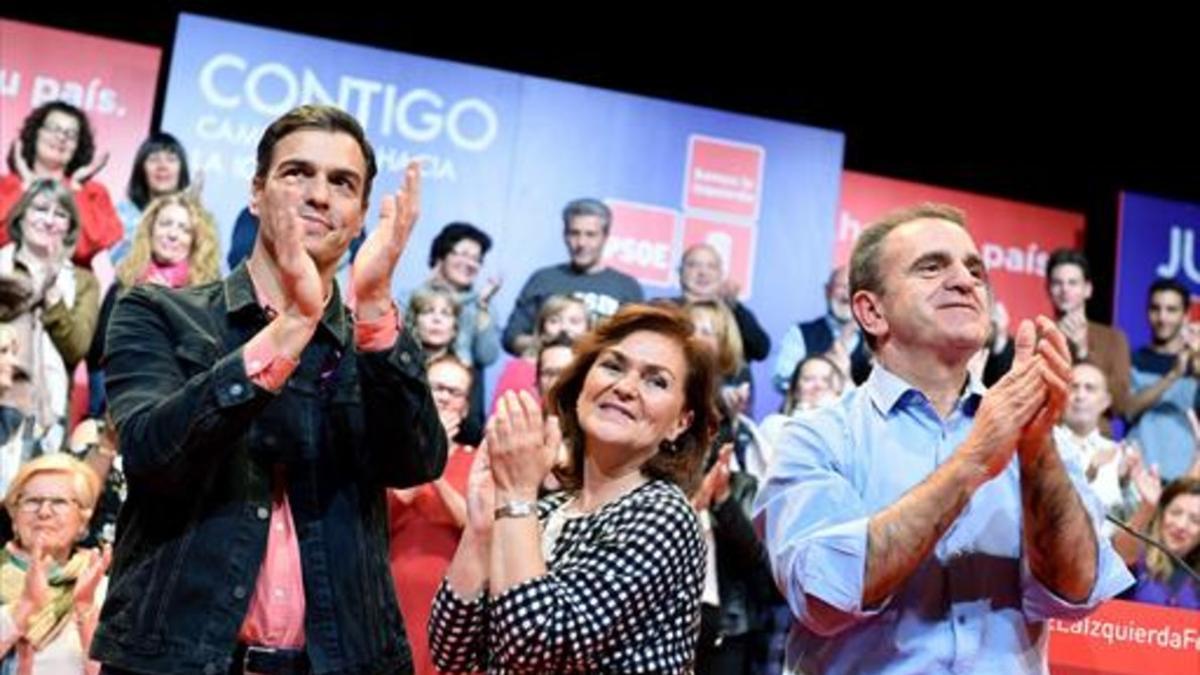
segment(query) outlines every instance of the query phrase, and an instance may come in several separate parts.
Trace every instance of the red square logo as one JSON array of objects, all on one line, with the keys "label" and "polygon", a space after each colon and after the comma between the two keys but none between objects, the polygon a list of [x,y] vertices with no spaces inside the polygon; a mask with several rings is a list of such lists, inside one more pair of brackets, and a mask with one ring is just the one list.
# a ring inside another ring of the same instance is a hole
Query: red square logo
[{"label": "red square logo", "polygon": [[758,216],[762,191],[761,184],[765,151],[763,147],[722,139],[694,135],[689,138],[689,150],[686,168],[684,204],[687,211],[702,211],[723,217],[755,222]]},{"label": "red square logo", "polygon": [[684,223],[684,229],[681,253],[696,244],[707,243],[716,249],[724,264],[726,277],[738,284],[740,298],[747,299],[752,291],[755,236],[755,228],[742,225],[695,217],[686,217]]},{"label": "red square logo", "polygon": [[677,257],[675,250],[676,230],[679,215],[676,211],[653,205],[614,200],[606,200],[613,214],[613,221],[603,256],[606,265],[630,275],[647,285],[670,286],[672,273]]}]

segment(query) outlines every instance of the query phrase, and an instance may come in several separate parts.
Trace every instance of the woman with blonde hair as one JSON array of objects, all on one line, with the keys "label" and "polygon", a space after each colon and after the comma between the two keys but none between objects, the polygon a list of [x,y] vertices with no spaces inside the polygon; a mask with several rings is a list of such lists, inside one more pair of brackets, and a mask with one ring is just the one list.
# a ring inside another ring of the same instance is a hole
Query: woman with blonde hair
[{"label": "woman with blonde hair", "polygon": [[1156,547],[1147,547],[1131,535],[1121,530],[1114,532],[1112,544],[1137,579],[1137,583],[1123,594],[1121,598],[1138,602],[1191,609],[1200,609],[1200,541],[1200,478],[1182,477],[1162,486],[1156,468],[1147,469],[1139,463],[1133,470],[1133,479],[1141,503],[1129,520],[1130,526],[1163,545],[1171,555]]},{"label": "woman with blonde hair", "polygon": [[155,199],[147,207],[135,233],[129,255],[117,267],[117,280],[127,288],[142,282],[160,283],[174,288],[204,284],[219,279],[219,257],[216,229],[211,215],[194,196],[188,193],[176,193]]},{"label": "woman with blonde hair", "polygon": [[733,314],[724,303],[711,300],[700,300],[687,303],[685,307],[695,324],[698,336],[711,342],[715,348],[721,376],[726,379],[732,378],[738,375],[745,365],[743,342]]},{"label": "woman with blonde hair", "polygon": [[89,386],[90,392],[89,417],[102,417],[105,407],[101,362],[106,346],[105,340],[107,325],[116,301],[125,291],[140,283],[154,283],[173,288],[202,285],[220,279],[216,229],[212,218],[195,196],[188,193],[176,193],[154,199],[146,208],[132,240],[129,251],[116,268],[116,282],[108,290],[100,309],[98,326],[87,355],[87,361],[91,375]]},{"label": "woman with blonde hair", "polygon": [[542,346],[562,336],[572,341],[576,340],[589,330],[589,316],[586,304],[581,299],[567,295],[552,295],[543,302],[538,312],[534,326],[534,339],[528,352],[507,361],[497,381],[492,401],[493,412],[506,391],[518,392],[523,390],[538,395],[537,376],[538,355]]},{"label": "woman with blonde hair", "polygon": [[424,287],[412,293],[407,311],[406,323],[415,331],[414,335],[424,351],[427,363],[448,354],[452,354],[457,335],[459,306],[454,294],[449,290],[438,287]]},{"label": "woman with blonde hair", "polygon": [[14,537],[0,553],[0,672],[61,673],[97,673],[100,667],[86,658],[104,595],[104,577],[109,561],[109,551],[79,550],[75,543],[85,529],[98,492],[98,480],[90,468],[65,453],[46,454],[24,464],[8,488],[4,503],[14,524]]},{"label": "woman with blonde hair", "polygon": [[753,672],[755,658],[767,637],[765,603],[771,583],[764,550],[754,532],[749,513],[759,483],[747,467],[759,465],[753,459],[766,453],[754,422],[743,413],[748,403],[749,383],[738,376],[745,372],[743,345],[736,319],[726,303],[713,300],[697,300],[684,305],[695,328],[695,338],[706,345],[715,358],[724,382],[710,394],[720,414],[717,433],[704,460],[705,477],[692,497],[708,547],[708,554],[695,673],[699,675]]}]

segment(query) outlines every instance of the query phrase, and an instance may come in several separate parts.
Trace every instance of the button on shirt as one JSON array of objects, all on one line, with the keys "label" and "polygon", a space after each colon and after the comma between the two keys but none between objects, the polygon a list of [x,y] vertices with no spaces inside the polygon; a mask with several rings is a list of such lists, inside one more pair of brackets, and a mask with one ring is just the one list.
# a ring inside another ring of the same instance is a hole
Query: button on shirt
[{"label": "button on shirt", "polygon": [[[922,482],[956,450],[970,432],[983,389],[972,381],[945,420],[941,418],[926,396],[878,364],[865,384],[830,407],[790,418],[779,438],[775,461],[755,505],[756,523],[766,542],[775,578],[799,622],[788,639],[788,667],[823,673],[1045,672],[1046,618],[1081,616],[1128,585],[1133,579],[1106,540],[1100,538],[1096,585],[1086,603],[1075,605],[1060,598],[1034,578],[1022,553],[1019,466],[1016,457],[1000,475],[981,486],[913,575],[879,607],[862,607],[869,518]],[[1075,463],[1066,464],[1092,515],[1095,528],[1102,512]],[[807,596],[820,598],[834,610],[814,613]]]},{"label": "button on shirt", "polygon": [[[239,640],[248,644],[281,648],[300,649],[304,647],[305,598],[299,541],[286,491],[286,474],[283,465],[276,465],[273,476],[271,509],[261,505],[255,509],[255,516],[261,520],[271,519],[267,547],[247,614],[239,633]],[[243,348],[247,374],[256,385],[275,392],[281,390],[300,362],[275,351],[261,332]],[[375,320],[355,322],[356,346],[366,351],[380,351],[391,347],[400,332],[398,314],[394,308]],[[259,284],[251,273],[257,300],[263,306],[269,305]],[[239,600],[246,596],[246,588],[239,586],[232,591]],[[236,383],[231,386],[231,396],[240,396],[243,385]],[[276,436],[268,435],[262,440],[271,448],[277,444]]]}]

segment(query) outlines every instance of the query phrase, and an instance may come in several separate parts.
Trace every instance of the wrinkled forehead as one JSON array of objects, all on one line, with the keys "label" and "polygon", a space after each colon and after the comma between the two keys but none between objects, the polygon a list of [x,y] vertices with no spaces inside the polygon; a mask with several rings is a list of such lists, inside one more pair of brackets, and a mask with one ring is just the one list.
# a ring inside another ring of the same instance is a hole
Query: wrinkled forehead
[{"label": "wrinkled forehead", "polygon": [[899,225],[885,237],[883,244],[883,256],[886,261],[890,255],[892,263],[904,265],[930,254],[937,253],[946,254],[952,259],[964,260],[980,259],[979,250],[969,232],[962,226],[952,221],[938,218],[921,218]]},{"label": "wrinkled forehead", "polygon": [[633,366],[645,369],[654,369],[666,371],[679,378],[687,376],[687,363],[683,345],[673,337],[649,330],[638,330],[626,336],[616,343],[605,348],[600,354],[617,358]]}]

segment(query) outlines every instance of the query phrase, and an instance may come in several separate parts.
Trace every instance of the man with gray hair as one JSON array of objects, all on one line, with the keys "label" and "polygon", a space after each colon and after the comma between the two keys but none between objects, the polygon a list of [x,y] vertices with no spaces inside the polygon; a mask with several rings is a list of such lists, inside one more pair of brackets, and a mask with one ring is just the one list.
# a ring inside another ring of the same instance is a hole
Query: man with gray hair
[{"label": "man with gray hair", "polygon": [[848,272],[847,266],[839,266],[832,270],[825,286],[827,310],[824,315],[792,325],[783,336],[771,379],[779,392],[786,393],[795,368],[810,355],[829,355],[842,371],[845,378],[860,382],[870,370],[870,353],[851,314]]},{"label": "man with gray hair", "polygon": [[1066,339],[1051,320],[1023,321],[1016,334],[1013,368],[988,391],[968,374],[967,363],[986,341],[990,323],[987,270],[957,208],[926,204],[891,216],[862,234],[851,257],[851,308],[877,358],[867,382],[833,405],[790,420],[780,434],[772,468],[755,504],[755,519],[764,539],[775,578],[798,622],[788,641],[789,668],[808,673],[1047,673],[1048,620],[1081,617],[1131,584],[1133,578],[1099,531],[1102,511],[1077,464],[1062,460],[1051,432],[1069,397],[1070,353]]},{"label": "man with gray hair", "polygon": [[605,266],[602,261],[603,250],[609,234],[612,218],[611,210],[599,199],[583,198],[570,201],[563,210],[563,234],[570,258],[569,262],[543,268],[535,272],[522,287],[503,334],[503,345],[512,355],[522,355],[532,347],[536,331],[535,320],[542,303],[551,295],[563,294],[580,298],[587,306],[590,319],[606,318],[614,314],[622,303],[641,302],[645,298],[640,284],[631,276]]}]

